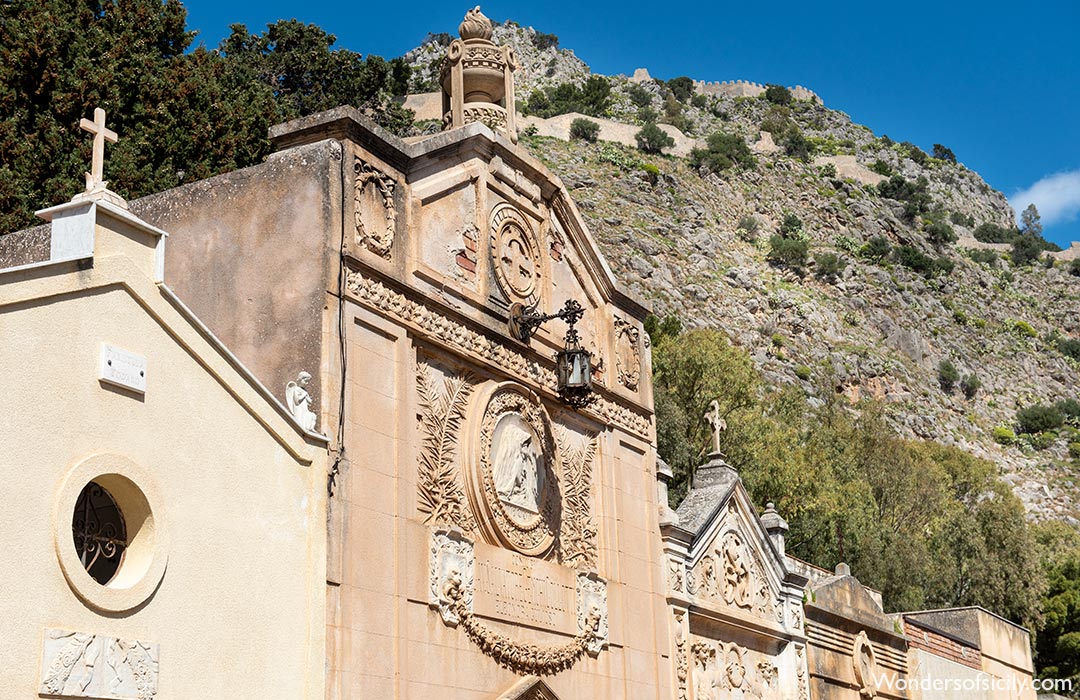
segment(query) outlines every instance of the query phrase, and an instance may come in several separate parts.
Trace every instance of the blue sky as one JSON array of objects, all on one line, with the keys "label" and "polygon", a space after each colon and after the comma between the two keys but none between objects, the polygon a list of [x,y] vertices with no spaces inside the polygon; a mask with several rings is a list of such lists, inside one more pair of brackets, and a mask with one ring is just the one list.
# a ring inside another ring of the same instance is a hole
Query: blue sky
[{"label": "blue sky", "polygon": [[[911,141],[929,151],[936,142],[952,148],[959,160],[1007,195],[1018,212],[1033,200],[1042,212],[1046,237],[1064,246],[1080,237],[1080,0],[1016,3],[937,0],[847,2],[691,3],[672,0],[648,3],[618,2],[568,3],[489,2],[481,7],[494,20],[510,19],[559,36],[561,47],[573,49],[594,71],[605,74],[631,73],[636,67],[646,67],[655,78],[686,76],[708,80],[744,79],[756,82],[806,86],[821,96],[826,105],[895,140]],[[392,58],[417,45],[429,31],[454,33],[469,3],[347,3],[312,0],[302,3],[269,0],[228,3],[188,0],[189,26],[209,48],[218,45],[232,23],[245,23],[253,32],[280,18],[315,23],[338,38],[338,46]]]}]

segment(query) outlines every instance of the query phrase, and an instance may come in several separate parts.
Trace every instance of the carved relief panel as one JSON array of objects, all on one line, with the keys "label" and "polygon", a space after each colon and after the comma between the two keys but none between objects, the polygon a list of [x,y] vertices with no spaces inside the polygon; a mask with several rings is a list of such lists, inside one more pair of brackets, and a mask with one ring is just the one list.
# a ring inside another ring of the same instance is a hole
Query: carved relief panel
[{"label": "carved relief panel", "polygon": [[715,601],[751,612],[759,616],[782,622],[784,618],[782,607],[778,603],[778,596],[772,591],[762,565],[754,555],[753,550],[744,543],[742,536],[737,530],[732,529],[724,533],[707,553],[701,557],[690,573],[688,581],[688,589],[691,594],[703,599]]},{"label": "carved relief panel", "polygon": [[157,644],[93,634],[54,629],[47,629],[44,637],[41,678],[39,693],[43,695],[110,700],[148,700],[157,697],[159,658],[159,648]]},{"label": "carved relief panel", "polygon": [[691,655],[693,666],[693,682],[696,700],[725,700],[729,698],[749,700],[762,700],[775,697],[778,691],[778,670],[773,658],[734,643],[695,637],[691,647]]},{"label": "carved relief panel", "polygon": [[615,343],[616,373],[620,384],[633,391],[637,391],[641,373],[641,333],[637,326],[621,317],[615,316],[614,321],[616,338]]}]

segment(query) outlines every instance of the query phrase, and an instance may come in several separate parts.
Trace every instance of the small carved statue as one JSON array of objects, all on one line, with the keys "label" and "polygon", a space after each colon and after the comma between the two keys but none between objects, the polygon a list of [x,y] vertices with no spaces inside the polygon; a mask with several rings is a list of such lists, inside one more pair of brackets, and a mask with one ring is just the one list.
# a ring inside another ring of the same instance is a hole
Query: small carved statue
[{"label": "small carved statue", "polygon": [[727,429],[727,425],[725,420],[720,414],[720,407],[717,400],[714,400],[710,403],[709,410],[703,417],[706,422],[712,427],[712,435],[711,442],[712,448],[711,453],[716,454],[720,454],[720,447],[721,433]]},{"label": "small carved statue", "polygon": [[301,370],[296,380],[288,382],[285,392],[287,406],[290,412],[304,430],[314,430],[317,417],[311,408],[312,398],[307,388],[312,378],[308,372]]}]

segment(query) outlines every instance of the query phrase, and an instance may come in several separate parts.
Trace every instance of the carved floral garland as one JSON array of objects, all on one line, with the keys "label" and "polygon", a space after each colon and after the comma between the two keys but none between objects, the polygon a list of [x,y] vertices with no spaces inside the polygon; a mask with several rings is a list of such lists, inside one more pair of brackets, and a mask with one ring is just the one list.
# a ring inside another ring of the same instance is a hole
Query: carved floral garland
[{"label": "carved floral garland", "polygon": [[491,630],[478,620],[463,602],[464,597],[461,587],[452,583],[447,589],[447,596],[451,601],[452,608],[469,638],[486,654],[502,666],[520,674],[550,675],[569,669],[589,648],[596,638],[601,619],[600,613],[591,609],[587,615],[584,630],[567,643],[560,645],[543,646],[519,642]]}]

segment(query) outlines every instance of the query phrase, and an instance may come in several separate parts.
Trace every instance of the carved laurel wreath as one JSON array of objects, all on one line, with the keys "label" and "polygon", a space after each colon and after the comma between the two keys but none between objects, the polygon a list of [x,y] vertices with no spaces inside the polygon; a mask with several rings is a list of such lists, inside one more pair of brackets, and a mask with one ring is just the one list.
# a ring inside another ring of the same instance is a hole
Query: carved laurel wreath
[{"label": "carved laurel wreath", "polygon": [[[393,197],[395,181],[369,164],[358,159],[354,165],[354,212],[357,244],[366,245],[369,250],[387,259],[390,257],[396,226],[396,210]],[[380,199],[382,217],[382,221],[369,222],[371,226],[370,231],[363,221],[364,209],[362,205],[365,191],[370,187],[374,187],[376,197]]]}]

